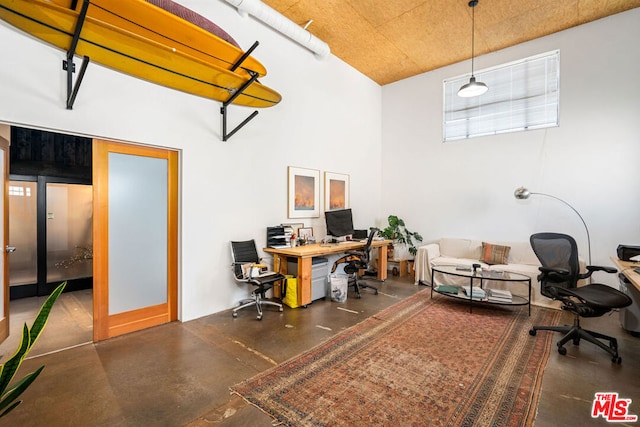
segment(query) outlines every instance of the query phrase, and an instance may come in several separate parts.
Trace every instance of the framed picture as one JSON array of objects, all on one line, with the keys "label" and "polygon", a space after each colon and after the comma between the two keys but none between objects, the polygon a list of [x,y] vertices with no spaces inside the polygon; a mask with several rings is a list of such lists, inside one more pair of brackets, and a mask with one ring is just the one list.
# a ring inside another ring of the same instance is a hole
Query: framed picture
[{"label": "framed picture", "polygon": [[306,238],[313,237],[313,229],[312,227],[309,227],[305,228],[299,228],[298,230],[299,238],[303,238],[302,239]]},{"label": "framed picture", "polygon": [[316,170],[288,166],[288,218],[311,218],[320,216],[320,196],[319,192],[320,184],[320,171]]},{"label": "framed picture", "polygon": [[325,181],[324,185],[325,191],[325,209],[330,210],[345,209],[350,207],[350,188],[349,175],[330,172],[325,172]]}]

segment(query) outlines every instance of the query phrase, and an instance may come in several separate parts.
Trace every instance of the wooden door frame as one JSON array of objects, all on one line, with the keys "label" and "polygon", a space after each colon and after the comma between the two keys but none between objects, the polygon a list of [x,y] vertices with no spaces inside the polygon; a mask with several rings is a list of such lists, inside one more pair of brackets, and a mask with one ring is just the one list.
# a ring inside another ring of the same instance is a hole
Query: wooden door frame
[{"label": "wooden door frame", "polygon": [[6,249],[8,245],[9,229],[9,200],[8,196],[9,176],[9,169],[10,161],[9,157],[10,141],[0,135],[0,149],[5,151],[4,160],[4,178],[5,183],[2,196],[4,200],[3,209],[4,220],[3,223],[2,256],[4,260],[3,268],[4,287],[1,291],[4,295],[3,307],[4,313],[4,318],[0,317],[0,343],[4,341],[9,335],[10,329],[9,319],[10,321],[10,312],[9,295],[10,297],[9,280],[8,254]]},{"label": "wooden door frame", "polygon": [[[94,273],[94,298],[93,302],[94,318],[94,342],[157,325],[177,320],[178,306],[178,183],[178,152],[170,149],[154,148],[94,139],[93,144],[93,189],[94,193],[93,206],[94,259],[93,263]],[[167,248],[168,252],[167,263],[167,303],[142,308],[123,313],[109,315],[108,297],[109,293],[108,270],[109,266],[108,215],[108,152],[115,152],[124,154],[167,159],[168,165]]]}]

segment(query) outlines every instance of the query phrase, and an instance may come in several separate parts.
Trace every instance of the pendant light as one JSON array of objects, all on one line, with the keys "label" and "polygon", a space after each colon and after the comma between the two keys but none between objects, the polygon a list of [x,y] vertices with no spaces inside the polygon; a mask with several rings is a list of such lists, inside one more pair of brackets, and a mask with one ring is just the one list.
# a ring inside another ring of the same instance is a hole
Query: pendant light
[{"label": "pendant light", "polygon": [[487,85],[481,82],[477,82],[474,73],[474,47],[475,13],[475,7],[478,3],[478,0],[472,0],[468,2],[468,6],[472,8],[472,52],[471,63],[472,65],[470,81],[466,84],[461,87],[458,92],[458,96],[467,98],[472,97],[478,96],[484,94],[488,89]]}]

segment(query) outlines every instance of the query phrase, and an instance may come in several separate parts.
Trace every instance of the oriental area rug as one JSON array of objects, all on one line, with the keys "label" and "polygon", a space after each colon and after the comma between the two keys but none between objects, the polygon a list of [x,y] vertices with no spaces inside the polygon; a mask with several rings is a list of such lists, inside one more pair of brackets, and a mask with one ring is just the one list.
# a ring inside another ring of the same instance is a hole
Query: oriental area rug
[{"label": "oriental area rug", "polygon": [[386,309],[308,351],[235,386],[231,390],[284,425],[299,426],[364,426],[383,425],[418,426],[531,426],[534,419],[544,370],[553,340],[553,334],[540,334],[532,338],[527,331],[535,324],[554,325],[558,323],[561,312],[532,306],[529,317],[527,307],[474,306],[471,314],[468,305],[439,295],[433,297],[425,290]]}]

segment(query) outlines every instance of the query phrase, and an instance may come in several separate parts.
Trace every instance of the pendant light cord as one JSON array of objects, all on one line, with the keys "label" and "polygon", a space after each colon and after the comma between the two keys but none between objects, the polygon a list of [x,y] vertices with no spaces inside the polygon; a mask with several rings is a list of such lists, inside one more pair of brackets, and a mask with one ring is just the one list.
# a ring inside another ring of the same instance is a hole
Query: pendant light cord
[{"label": "pendant light cord", "polygon": [[471,75],[473,78],[474,74],[474,67],[475,45],[475,7],[478,3],[478,0],[470,0],[469,5],[472,9],[472,59],[471,57],[472,63],[472,73]]}]

